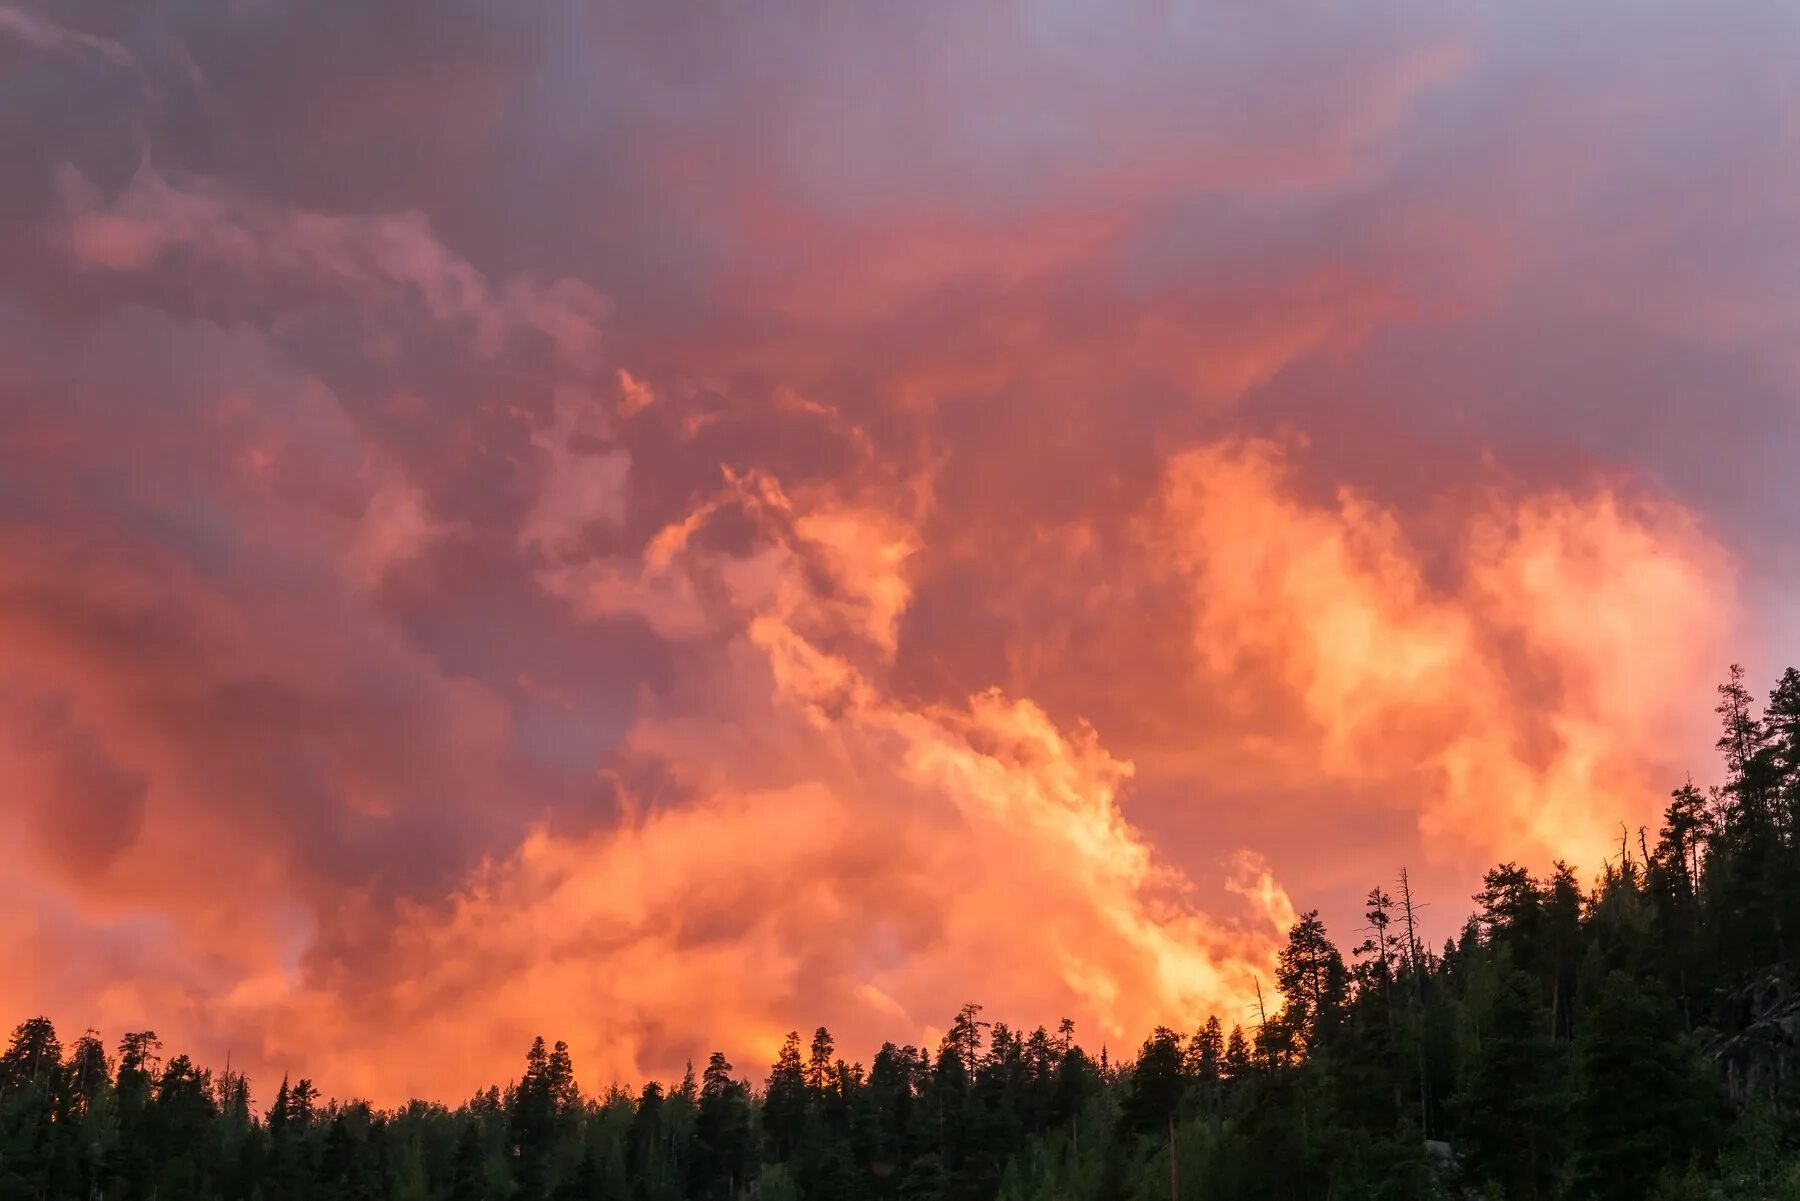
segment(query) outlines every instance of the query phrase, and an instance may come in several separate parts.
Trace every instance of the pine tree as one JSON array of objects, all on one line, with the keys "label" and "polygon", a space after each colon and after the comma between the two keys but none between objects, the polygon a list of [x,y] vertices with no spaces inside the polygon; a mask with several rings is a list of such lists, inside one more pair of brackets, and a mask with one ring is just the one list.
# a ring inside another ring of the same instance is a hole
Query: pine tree
[{"label": "pine tree", "polygon": [[1276,978],[1287,1003],[1277,1024],[1284,1035],[1290,1035],[1302,1052],[1326,1042],[1341,1018],[1349,984],[1342,957],[1330,941],[1317,910],[1303,914],[1289,932],[1287,944],[1282,950]]},{"label": "pine tree", "polygon": [[703,1198],[729,1199],[735,1197],[754,1175],[757,1155],[751,1121],[748,1090],[731,1076],[732,1067],[722,1052],[712,1052],[701,1081],[696,1132],[700,1150],[695,1162],[694,1195]]},{"label": "pine tree", "polygon": [[1473,1062],[1468,1083],[1457,1101],[1461,1129],[1468,1141],[1468,1161],[1476,1178],[1500,1184],[1507,1198],[1530,1201],[1552,1196],[1552,1184],[1566,1150],[1564,1143],[1568,1099],[1565,1060],[1549,1034],[1549,1015],[1534,977],[1516,968],[1505,975],[1480,1024],[1480,1052]]},{"label": "pine tree", "polygon": [[524,1072],[510,1099],[508,1121],[510,1151],[520,1195],[527,1199],[545,1198],[551,1186],[560,1094],[573,1084],[558,1079],[566,1067],[567,1047],[559,1042],[565,1064],[555,1068],[543,1037],[537,1036],[527,1054]]},{"label": "pine tree", "polygon": [[1226,1069],[1226,1049],[1222,1025],[1216,1015],[1211,1015],[1191,1040],[1186,1059],[1186,1073],[1195,1082],[1203,1111],[1215,1117],[1220,1113],[1223,1094],[1222,1087]]},{"label": "pine tree", "polygon": [[1140,1135],[1160,1136],[1177,1112],[1186,1084],[1185,1059],[1179,1034],[1165,1027],[1158,1027],[1143,1045],[1129,1079],[1122,1112],[1122,1120],[1126,1128]]},{"label": "pine tree", "polygon": [[1621,970],[1608,973],[1584,1018],[1577,1048],[1578,1095],[1574,1111],[1576,1160],[1583,1189],[1602,1201],[1632,1201],[1647,1196],[1660,1172],[1685,1166],[1690,1157],[1710,1151],[1723,1101],[1717,1084],[1683,1040],[1675,1007],[1670,999]]},{"label": "pine tree", "polygon": [[471,1120],[463,1124],[453,1159],[450,1194],[451,1201],[485,1201],[487,1196],[485,1155],[479,1122]]},{"label": "pine tree", "polygon": [[1252,1069],[1253,1064],[1248,1042],[1241,1026],[1234,1025],[1227,1041],[1224,1059],[1224,1075],[1227,1080],[1237,1081],[1247,1077]]},{"label": "pine tree", "polygon": [[16,1027],[6,1051],[0,1055],[0,1091],[8,1092],[44,1084],[60,1070],[62,1059],[62,1047],[51,1020],[40,1016],[22,1023]]},{"label": "pine tree", "polygon": [[790,1032],[767,1079],[763,1107],[764,1126],[770,1142],[770,1156],[774,1162],[785,1162],[796,1154],[804,1133],[808,1105],[806,1068],[801,1059],[798,1032]]}]

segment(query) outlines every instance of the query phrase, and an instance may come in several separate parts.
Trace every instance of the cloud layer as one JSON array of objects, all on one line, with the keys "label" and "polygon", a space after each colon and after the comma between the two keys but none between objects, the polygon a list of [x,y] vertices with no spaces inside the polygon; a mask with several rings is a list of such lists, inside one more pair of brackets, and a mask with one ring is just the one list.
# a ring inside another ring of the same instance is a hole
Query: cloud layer
[{"label": "cloud layer", "polygon": [[205,23],[175,6],[0,6],[0,768],[0,828],[17,852],[0,894],[0,1005],[115,1030],[148,1023],[195,1053],[386,1100],[449,1097],[506,1074],[537,1031],[569,1039],[586,1084],[672,1073],[716,1044],[753,1065],[792,1027],[825,1021],[849,1053],[929,1038],[968,999],[1015,1023],[1074,1017],[1088,1039],[1133,1042],[1149,1025],[1241,1016],[1297,903],[1351,934],[1357,896],[1408,864],[1447,924],[1482,864],[1567,856],[1589,870],[1688,773],[1709,773],[1708,687],[1731,658],[1771,668],[1800,626],[1785,449],[1800,433],[1795,342],[1794,14],[1784,5],[1501,13],[1401,3],[1332,8],[1062,6],[1054,14],[927,4],[880,12],[717,9],[702,21],[632,6],[389,5],[381,19],[254,5]]}]

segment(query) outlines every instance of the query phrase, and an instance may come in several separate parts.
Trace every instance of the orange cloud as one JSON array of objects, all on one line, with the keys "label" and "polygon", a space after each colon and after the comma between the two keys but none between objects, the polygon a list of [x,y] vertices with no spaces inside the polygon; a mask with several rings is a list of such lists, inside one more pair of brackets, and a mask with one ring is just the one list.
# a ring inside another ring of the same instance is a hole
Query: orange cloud
[{"label": "orange cloud", "polygon": [[[1488,857],[1570,855],[1587,871],[1688,772],[1707,773],[1707,688],[1742,647],[1737,585],[1791,627],[1792,285],[1777,256],[1794,211],[1788,75],[1750,69],[1788,29],[1658,10],[1629,38],[1569,37],[1568,18],[1513,5],[1474,22],[1397,0],[1286,22],[1251,4],[1206,10],[888,6],[878,23],[720,11],[703,29],[664,6],[581,6],[564,21],[470,12],[343,33],[326,17],[245,11],[225,32],[171,10],[139,23],[57,25],[0,4],[1,82],[40,119],[0,134],[8,190],[0,263],[0,832],[20,848],[0,899],[0,1004],[77,1025],[156,1026],[175,1046],[270,1077],[305,1070],[332,1091],[455,1093],[510,1072],[532,1033],[571,1037],[586,1083],[673,1069],[717,1039],[751,1073],[787,1027],[822,1019],[864,1058],[882,1037],[924,1038],[966,999],[1028,1024],[1075,1015],[1090,1042],[1236,1005],[1292,915],[1283,885],[1344,929],[1364,889],[1406,863],[1447,927]],[[1305,453],[1257,437],[1289,428],[1313,439]]]},{"label": "orange cloud", "polygon": [[1270,441],[1227,441],[1177,455],[1169,466],[1158,511],[1144,529],[1192,587],[1193,643],[1208,674],[1243,706],[1297,709],[1304,722],[1281,754],[1310,759],[1328,776],[1385,782],[1417,809],[1425,841],[1536,861],[1563,855],[1592,868],[1616,845],[1618,821],[1653,814],[1681,755],[1705,747],[1705,709],[1694,704],[1726,656],[1735,611],[1730,563],[1681,505],[1600,485],[1587,492],[1490,497],[1470,514],[1449,561],[1434,565],[1410,538],[1400,515],[1347,488],[1328,501],[1306,500],[1286,450]]},{"label": "orange cloud", "polygon": [[[246,989],[243,1017],[265,1032],[265,1059],[313,1054],[314,1072],[391,1100],[400,1090],[450,1096],[510,1070],[522,1041],[541,1027],[569,1040],[591,1081],[671,1073],[708,1038],[747,1066],[769,1058],[794,1023],[825,1022],[863,1056],[885,1037],[923,1039],[978,987],[993,1013],[1026,1023],[1073,1015],[1093,1039],[1120,1044],[1156,1023],[1192,1024],[1207,1012],[1238,1013],[1264,980],[1293,907],[1253,856],[1238,865],[1248,913],[1232,922],[1198,912],[1185,879],[1126,822],[1117,800],[1133,769],[1106,752],[1090,729],[1059,730],[1036,705],[988,690],[958,705],[917,705],[887,694],[879,681],[908,592],[903,570],[910,537],[894,518],[846,507],[815,509],[766,480],[729,482],[721,503],[747,503],[765,526],[759,546],[736,557],[707,552],[694,537],[719,505],[702,505],[677,543],[653,539],[642,573],[706,576],[689,594],[712,597],[718,620],[736,623],[719,685],[736,696],[714,724],[684,716],[648,723],[633,734],[631,755],[665,762],[693,786],[682,800],[639,810],[616,827],[572,836],[536,830],[515,853],[486,865],[446,906],[408,906],[355,999],[330,991]],[[416,1045],[458,1048],[453,1059],[407,1055],[386,1032],[397,1027]]]}]

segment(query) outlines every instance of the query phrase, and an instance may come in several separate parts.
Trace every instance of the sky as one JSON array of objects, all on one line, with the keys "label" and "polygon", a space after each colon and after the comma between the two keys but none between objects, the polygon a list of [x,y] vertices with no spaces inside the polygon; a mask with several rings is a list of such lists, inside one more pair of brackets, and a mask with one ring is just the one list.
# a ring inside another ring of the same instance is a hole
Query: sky
[{"label": "sky", "polygon": [[758,1081],[787,1031],[828,1024],[847,1058],[936,1039],[965,1000],[1026,1028],[1071,1016],[1084,1043],[1129,1052],[1154,1025],[1246,1021],[1294,913],[1318,907],[1342,946],[1361,941],[1362,895],[1409,872],[1434,940],[1458,928],[1487,865],[1568,860],[1591,878],[1686,779],[1716,780],[1711,690],[1735,660],[1764,691],[1800,642],[1800,73],[1800,8],[1784,3],[933,3],[141,3],[0,1],[0,847],[0,1016],[160,1034],[170,1050],[246,1070],[264,1100],[284,1073],[381,1102],[457,1098],[514,1075],[534,1034],[568,1040],[583,1087],[672,1077],[716,1047]]}]

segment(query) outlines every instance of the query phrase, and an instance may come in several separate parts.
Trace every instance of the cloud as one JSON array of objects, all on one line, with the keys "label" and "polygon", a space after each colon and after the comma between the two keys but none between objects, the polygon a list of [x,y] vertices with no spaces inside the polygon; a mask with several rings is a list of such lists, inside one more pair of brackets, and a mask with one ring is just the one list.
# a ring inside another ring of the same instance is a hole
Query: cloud
[{"label": "cloud", "polygon": [[[578,551],[582,535],[597,524],[617,525],[624,520],[630,457],[610,436],[604,410],[584,393],[565,391],[556,398],[552,420],[533,429],[531,445],[544,464],[538,475],[536,498],[520,529],[520,539],[526,547],[551,557]],[[618,412],[628,417],[640,404],[641,386],[627,388],[622,382]],[[622,381],[631,378],[620,371]]]},{"label": "cloud", "polygon": [[134,60],[128,50],[119,42],[73,29],[13,5],[0,6],[0,33],[18,41],[35,50],[101,60],[119,67],[134,68]]},{"label": "cloud", "polygon": [[[1059,730],[1036,705],[989,690],[956,704],[915,706],[885,694],[875,674],[890,653],[895,608],[905,602],[904,557],[891,522],[843,509],[815,511],[767,480],[730,486],[724,494],[752,506],[763,538],[746,554],[720,557],[698,540],[653,542],[645,571],[704,574],[717,584],[718,617],[735,625],[717,686],[737,694],[715,724],[684,714],[646,723],[626,755],[659,762],[685,783],[680,801],[648,805],[612,828],[573,838],[537,829],[515,853],[487,865],[444,906],[408,907],[350,1006],[336,991],[284,998],[260,1019],[271,1058],[331,1047],[323,1070],[362,1089],[452,1093],[505,1070],[533,1029],[555,1027],[596,1080],[675,1072],[698,1030],[746,1063],[771,1056],[792,1024],[825,1020],[859,1055],[886,1036],[916,1038],[954,1013],[975,974],[991,1011],[1028,1023],[1069,1013],[1096,1038],[1120,1044],[1155,1022],[1186,1023],[1208,1010],[1240,1011],[1264,979],[1293,906],[1253,857],[1238,864],[1248,911],[1231,922],[1199,912],[1186,880],[1128,824],[1117,803],[1133,769],[1105,752],[1090,729]],[[455,1064],[395,1055],[387,1040],[370,1045],[367,1007],[423,1044],[460,1047]],[[705,505],[686,529],[696,533],[722,509]]]},{"label": "cloud", "polygon": [[591,289],[567,279],[544,287],[519,279],[497,288],[472,265],[448,250],[435,236],[424,214],[414,211],[366,216],[346,216],[265,204],[202,178],[172,183],[146,163],[110,202],[89,182],[71,170],[61,173],[64,208],[59,234],[77,265],[98,270],[141,271],[173,256],[253,282],[259,289],[323,289],[364,307],[416,305],[435,323],[469,329],[483,354],[496,354],[509,334],[521,328],[543,336],[561,359],[579,364],[597,353],[603,302]]},{"label": "cloud", "polygon": [[1792,17],[1777,5],[1460,12],[1398,0],[1296,14],[1267,6],[1016,9],[946,5],[709,12],[598,4],[543,10],[399,0],[376,15],[252,4],[219,21],[164,3],[122,20],[104,6],[0,7],[0,636],[1,830],[26,850],[0,891],[0,1004],[112,1029],[149,1024],[202,1057],[377,1094],[456,1092],[504,1073],[538,1031],[575,1042],[584,1081],[673,1070],[717,1041],[750,1066],[796,1023],[829,1022],[849,1054],[923,1037],[970,998],[1025,1024],[1075,1015],[1089,1038],[1115,1041],[1238,1004],[1296,903],[1352,928],[1365,890],[1406,863],[1447,926],[1490,858],[1571,856],[1587,871],[1685,775],[1708,776],[1707,689],[1725,661],[1775,662],[1797,577],[1791,272],[1778,249],[1794,241]]},{"label": "cloud", "polygon": [[1591,865],[1602,860],[1621,820],[1652,819],[1676,754],[1705,746],[1704,690],[1726,652],[1735,622],[1735,583],[1729,561],[1680,505],[1598,486],[1584,493],[1489,497],[1469,515],[1439,582],[1395,513],[1346,488],[1326,502],[1304,499],[1288,453],[1269,441],[1233,441],[1183,453],[1171,462],[1151,540],[1170,555],[1193,589],[1193,638],[1204,670],[1247,706],[1292,705],[1304,720],[1280,753],[1314,757],[1327,773],[1397,784],[1413,800],[1427,845],[1446,840],[1533,862],[1560,855]]}]

